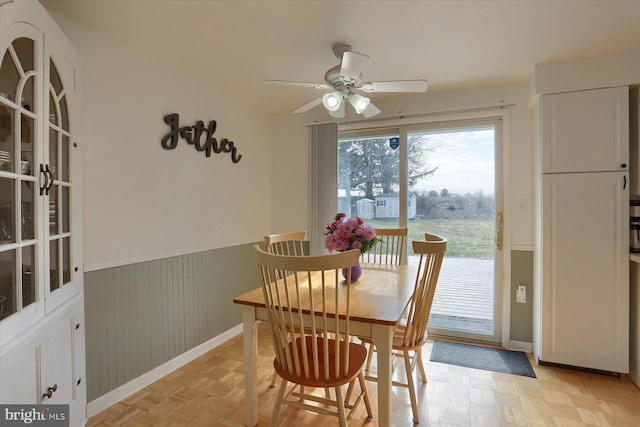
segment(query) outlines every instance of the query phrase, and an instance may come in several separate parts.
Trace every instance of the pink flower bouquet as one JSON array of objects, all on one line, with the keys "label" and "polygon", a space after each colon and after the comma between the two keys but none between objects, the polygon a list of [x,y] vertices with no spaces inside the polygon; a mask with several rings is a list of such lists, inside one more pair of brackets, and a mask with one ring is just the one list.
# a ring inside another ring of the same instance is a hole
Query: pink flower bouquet
[{"label": "pink flower bouquet", "polygon": [[345,251],[353,249],[359,249],[361,254],[365,253],[375,246],[380,239],[376,237],[375,230],[371,227],[365,226],[362,218],[354,217],[345,220],[346,214],[342,213],[338,213],[333,221],[326,225],[325,247],[331,252],[336,251]]}]

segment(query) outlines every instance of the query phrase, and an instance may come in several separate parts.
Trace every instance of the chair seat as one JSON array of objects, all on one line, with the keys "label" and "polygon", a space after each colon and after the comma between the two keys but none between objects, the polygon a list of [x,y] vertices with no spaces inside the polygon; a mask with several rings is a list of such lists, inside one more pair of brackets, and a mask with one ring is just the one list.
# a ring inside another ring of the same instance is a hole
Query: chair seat
[{"label": "chair seat", "polygon": [[[365,361],[367,356],[367,349],[363,345],[356,343],[346,343],[343,341],[339,342],[340,348],[340,358],[344,358],[345,345],[349,344],[349,357],[348,372],[342,373],[336,377],[335,372],[335,360],[336,340],[328,339],[329,365],[325,367],[324,360],[324,356],[323,339],[318,337],[316,340],[319,349],[318,356],[318,379],[314,378],[305,378],[302,376],[297,376],[294,369],[292,373],[280,366],[276,360],[274,360],[274,367],[279,376],[291,382],[305,386],[314,387],[335,387],[348,383],[358,376]],[[300,363],[302,363],[302,345],[301,338],[296,338],[296,342]],[[306,345],[309,350],[310,355],[313,342],[313,336],[305,336]],[[309,356],[309,361],[310,365],[309,372],[315,372],[316,367],[313,362],[313,358]],[[291,341],[288,346],[292,356],[294,351],[294,345]],[[328,379],[325,379],[325,372],[328,371]]]},{"label": "chair seat", "polygon": [[396,350],[412,350],[421,347],[425,344],[427,340],[428,335],[425,331],[424,337],[420,340],[416,341],[413,345],[404,345],[404,338],[406,329],[406,325],[401,324],[396,327],[394,331],[392,347]]},{"label": "chair seat", "polygon": [[[424,337],[411,346],[404,346],[404,337],[406,329],[406,320],[402,319],[400,323],[395,327],[392,343],[392,348],[395,350],[412,350],[422,346],[426,343],[428,336],[426,332]],[[361,337],[357,337],[364,343],[373,344],[372,338]]]}]

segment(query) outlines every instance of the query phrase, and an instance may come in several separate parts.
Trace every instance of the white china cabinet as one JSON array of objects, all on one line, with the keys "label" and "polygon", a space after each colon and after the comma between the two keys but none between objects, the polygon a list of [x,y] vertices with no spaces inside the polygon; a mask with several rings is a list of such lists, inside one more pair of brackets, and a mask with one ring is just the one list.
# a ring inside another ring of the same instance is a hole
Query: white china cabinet
[{"label": "white china cabinet", "polygon": [[79,143],[80,126],[79,55],[39,2],[31,1],[0,2],[0,358],[0,403],[33,404],[70,404],[71,426],[82,425],[86,419],[86,402],[81,223],[81,177]]},{"label": "white china cabinet", "polygon": [[536,229],[534,321],[534,356],[540,361],[627,374],[629,367],[629,115],[629,94],[627,86],[574,92],[543,95],[537,105],[536,118],[536,138],[539,145],[538,162]]}]

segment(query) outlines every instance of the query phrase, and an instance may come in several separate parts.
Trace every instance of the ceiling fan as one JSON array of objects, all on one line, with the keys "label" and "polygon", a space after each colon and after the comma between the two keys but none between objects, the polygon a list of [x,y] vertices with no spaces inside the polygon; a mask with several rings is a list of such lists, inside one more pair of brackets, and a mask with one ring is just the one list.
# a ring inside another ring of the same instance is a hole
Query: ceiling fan
[{"label": "ceiling fan", "polygon": [[381,112],[376,106],[371,103],[369,98],[357,93],[358,91],[367,93],[380,92],[426,92],[428,85],[426,80],[409,80],[374,82],[367,82],[363,80],[362,70],[369,59],[367,55],[352,51],[351,46],[337,42],[333,47],[334,53],[341,63],[329,69],[325,74],[325,83],[315,83],[275,80],[265,80],[264,83],[273,85],[307,87],[332,91],[311,101],[292,111],[292,113],[303,113],[322,103],[332,117],[341,118],[345,117],[345,104],[349,102],[357,114],[362,114],[367,118],[375,116]]}]

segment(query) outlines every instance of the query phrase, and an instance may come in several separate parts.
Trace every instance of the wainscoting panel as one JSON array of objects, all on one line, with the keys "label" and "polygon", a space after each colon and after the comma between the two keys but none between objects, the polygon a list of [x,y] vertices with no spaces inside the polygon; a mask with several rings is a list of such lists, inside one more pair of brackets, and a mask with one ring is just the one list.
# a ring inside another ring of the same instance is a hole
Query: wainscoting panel
[{"label": "wainscoting panel", "polygon": [[252,244],[243,245],[94,271],[85,273],[85,300],[88,402],[95,399],[241,323],[241,309],[232,303],[234,297],[260,285]]}]

